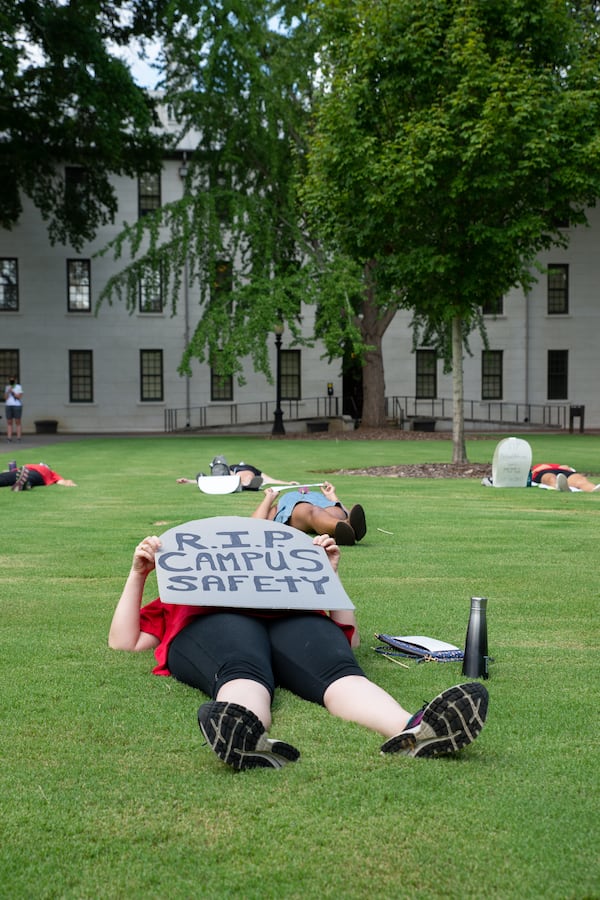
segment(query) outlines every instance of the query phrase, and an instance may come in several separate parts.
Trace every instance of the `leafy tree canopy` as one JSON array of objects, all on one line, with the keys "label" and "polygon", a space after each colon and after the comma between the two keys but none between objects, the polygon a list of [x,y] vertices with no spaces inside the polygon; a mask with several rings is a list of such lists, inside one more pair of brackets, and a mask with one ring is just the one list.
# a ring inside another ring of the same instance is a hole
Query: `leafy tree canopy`
[{"label": "leafy tree canopy", "polygon": [[172,4],[165,18],[164,53],[164,100],[173,110],[183,130],[194,129],[199,133],[199,143],[186,164],[188,171],[183,199],[128,227],[110,249],[118,254],[131,251],[136,259],[108,284],[102,298],[118,297],[135,309],[137,282],[148,266],[160,272],[176,312],[184,268],[204,313],[186,351],[181,370],[187,371],[192,358],[208,359],[217,372],[242,375],[244,359],[250,352],[255,369],[269,375],[267,335],[279,321],[287,321],[294,341],[303,341],[299,319],[302,298],[309,302],[313,283],[303,263],[310,244],[297,203],[297,173],[302,171],[315,71],[315,34],[301,3],[266,0],[222,0],[215,2],[180,0]]},{"label": "leafy tree canopy", "polygon": [[310,143],[309,174],[304,194],[317,224],[330,243],[358,263],[374,265],[378,288],[373,296],[382,309],[399,305],[413,309],[448,359],[448,323],[458,315],[469,330],[482,303],[517,284],[531,284],[533,260],[540,250],[566,240],[561,225],[585,223],[585,207],[594,205],[600,192],[600,106],[598,20],[595,4],[543,0],[324,0],[319,4],[322,32],[330,37],[323,57],[325,89],[318,103],[315,133]]},{"label": "leafy tree canopy", "polygon": [[[163,15],[166,99],[185,125],[200,130],[200,144],[190,161],[184,198],[129,227],[110,249],[118,254],[131,250],[135,259],[107,287],[104,296],[124,298],[135,309],[137,280],[150,265],[169,283],[174,313],[186,265],[203,313],[181,367],[186,372],[193,357],[208,361],[221,373],[240,373],[249,352],[256,370],[269,371],[265,336],[281,316],[299,340],[300,301],[317,304],[317,330],[334,357],[349,343],[362,346],[365,364],[365,406],[381,415],[384,388],[381,337],[398,307],[410,308],[448,361],[451,330],[465,338],[476,322],[481,303],[531,279],[533,262],[540,249],[565,240],[561,223],[584,223],[586,206],[594,204],[600,188],[598,17],[595,4],[563,0],[312,0],[303,3],[272,0],[172,0]],[[227,270],[230,290],[223,291],[222,272]],[[368,372],[379,366],[372,390]]]},{"label": "leafy tree canopy", "polygon": [[[126,65],[113,53],[132,39],[153,35],[160,24],[164,3],[159,0],[0,0],[0,226],[11,229],[20,219],[23,195],[29,196],[48,223],[50,239],[80,247],[83,241],[92,239],[98,226],[112,220],[118,206],[109,176],[115,173],[133,175],[159,168],[163,140],[151,129],[155,122],[151,102],[144,91],[136,86]],[[65,191],[64,166],[81,167],[85,177],[78,179],[75,196]]]}]

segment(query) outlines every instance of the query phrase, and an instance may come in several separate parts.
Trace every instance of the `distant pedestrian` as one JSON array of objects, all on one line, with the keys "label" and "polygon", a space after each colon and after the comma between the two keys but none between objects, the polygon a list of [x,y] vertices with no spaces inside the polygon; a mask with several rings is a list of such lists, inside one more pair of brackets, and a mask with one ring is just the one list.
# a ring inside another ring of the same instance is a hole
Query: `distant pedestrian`
[{"label": "distant pedestrian", "polygon": [[21,441],[22,413],[23,406],[22,402],[23,390],[21,385],[19,384],[16,376],[10,376],[9,381],[4,390],[5,410],[7,425],[7,440],[11,443],[13,435],[13,423],[15,427],[17,440]]}]

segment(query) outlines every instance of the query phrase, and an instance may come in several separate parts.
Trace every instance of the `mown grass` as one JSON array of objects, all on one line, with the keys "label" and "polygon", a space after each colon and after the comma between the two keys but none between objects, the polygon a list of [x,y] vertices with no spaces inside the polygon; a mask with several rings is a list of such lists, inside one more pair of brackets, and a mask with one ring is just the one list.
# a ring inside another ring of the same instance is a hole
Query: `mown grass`
[{"label": "mown grass", "polygon": [[[281,691],[275,699],[273,733],[301,748],[301,762],[284,770],[236,773],[222,765],[203,744],[195,719],[201,695],[171,680],[151,677],[152,656],[113,653],[106,646],[107,628],[138,539],[203,515],[249,514],[261,495],[246,493],[212,498],[174,479],[205,469],[216,452],[259,465],[273,476],[313,481],[340,468],[451,460],[449,441],[284,441],[258,438],[172,436],[83,440],[46,447],[41,455],[51,466],[79,483],[78,489],[44,488],[21,494],[1,490],[2,703],[0,707],[2,838],[0,897],[15,898],[347,898],[464,897],[575,898],[600,896],[597,830],[598,715],[598,592],[596,576],[600,496],[537,490],[492,490],[473,479],[439,480],[329,475],[343,499],[364,504],[370,530],[361,545],[343,550],[342,578],[359,611],[363,643],[357,654],[366,672],[412,709],[461,678],[458,664],[395,666],[372,652],[374,630],[428,634],[463,645],[472,594],[487,596],[491,664],[489,720],[479,740],[455,759],[420,761],[379,756],[380,738]],[[600,437],[585,435],[528,435],[536,460],[563,461],[600,478]],[[497,436],[468,441],[469,460],[490,463]]]}]

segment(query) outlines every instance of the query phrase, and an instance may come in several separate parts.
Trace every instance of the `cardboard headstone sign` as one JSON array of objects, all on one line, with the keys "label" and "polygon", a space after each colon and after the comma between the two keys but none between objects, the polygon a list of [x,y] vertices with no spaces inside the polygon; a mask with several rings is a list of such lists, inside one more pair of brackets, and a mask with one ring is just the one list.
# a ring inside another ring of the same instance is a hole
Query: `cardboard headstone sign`
[{"label": "cardboard headstone sign", "polygon": [[156,555],[156,572],[160,597],[164,603],[261,609],[354,609],[323,548],[314,544],[312,537],[289,526],[265,520],[233,516],[225,516],[195,520],[177,526],[160,535],[161,549]]},{"label": "cardboard headstone sign", "polygon": [[498,488],[515,487],[526,487],[531,466],[532,458],[532,452],[529,443],[525,440],[514,437],[509,437],[499,442],[494,453],[492,467],[492,478],[493,486]]},{"label": "cardboard headstone sign", "polygon": [[208,494],[229,494],[241,490],[239,475],[209,476],[199,475],[197,479],[197,485],[202,492]]}]

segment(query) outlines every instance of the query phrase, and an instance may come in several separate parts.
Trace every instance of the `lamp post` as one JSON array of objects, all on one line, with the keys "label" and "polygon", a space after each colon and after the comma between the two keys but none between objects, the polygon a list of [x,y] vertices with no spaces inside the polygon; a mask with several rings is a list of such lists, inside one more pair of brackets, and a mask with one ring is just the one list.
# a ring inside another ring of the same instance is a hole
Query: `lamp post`
[{"label": "lamp post", "polygon": [[282,336],[284,328],[283,323],[278,323],[274,326],[276,353],[276,406],[274,414],[274,419],[272,431],[272,435],[281,435],[285,434],[285,429],[283,423],[283,412],[281,408],[281,354]]},{"label": "lamp post", "polygon": [[[184,343],[186,351],[189,344],[190,336],[189,293],[189,268],[187,248],[186,248],[183,279],[184,283]],[[186,372],[185,379],[186,417],[186,428],[189,429],[191,425],[191,391],[190,376]],[[187,155],[184,151],[182,165],[178,168],[178,173],[184,185],[184,195],[187,189],[187,179],[189,172],[187,161]]]}]

